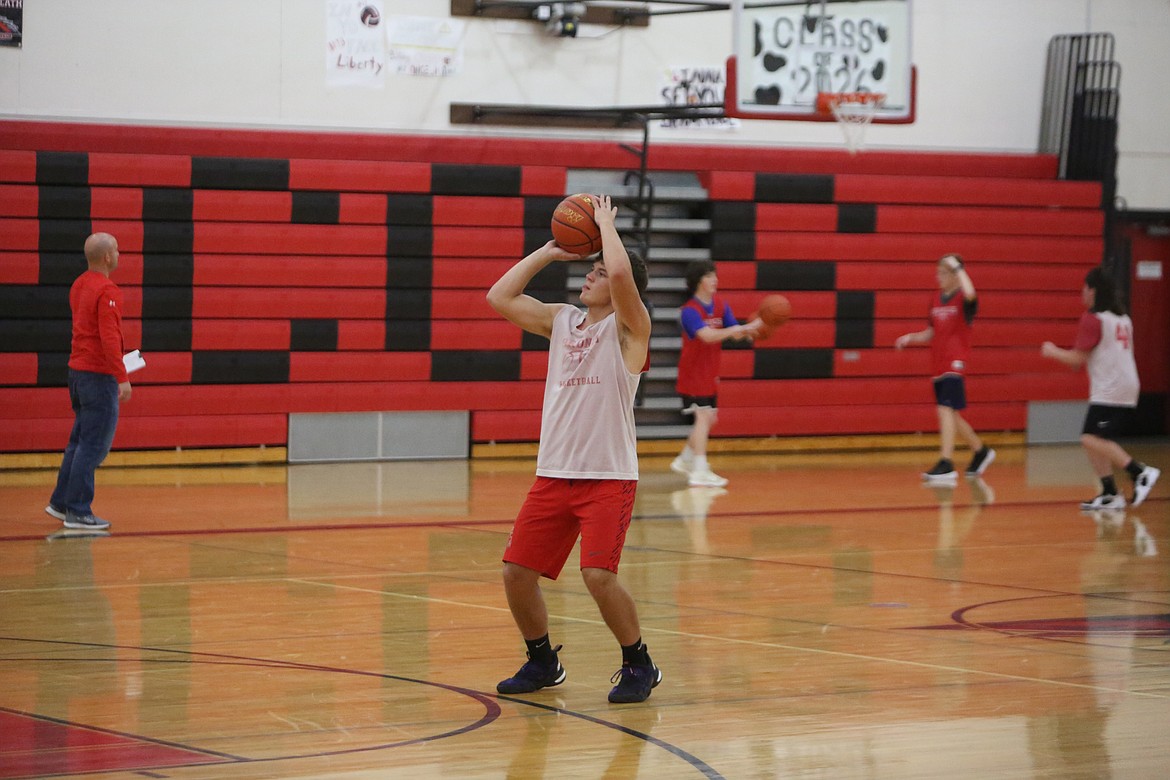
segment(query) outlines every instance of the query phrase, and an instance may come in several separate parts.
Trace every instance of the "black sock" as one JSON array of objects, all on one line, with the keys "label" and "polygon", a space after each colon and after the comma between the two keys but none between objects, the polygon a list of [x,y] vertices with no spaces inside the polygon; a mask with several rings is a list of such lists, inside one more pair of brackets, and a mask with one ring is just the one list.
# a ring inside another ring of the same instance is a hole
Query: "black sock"
[{"label": "black sock", "polygon": [[647,648],[642,642],[641,636],[634,644],[621,646],[623,663],[635,666],[647,666],[651,663]]},{"label": "black sock", "polygon": [[547,634],[536,640],[525,640],[530,658],[535,661],[550,662],[555,658],[555,652],[551,645],[548,634]]},{"label": "black sock", "polygon": [[1130,475],[1132,479],[1136,481],[1145,468],[1145,464],[1140,462],[1132,458],[1125,467],[1126,472]]},{"label": "black sock", "polygon": [[1113,475],[1101,477],[1100,480],[1102,487],[1102,494],[1110,496],[1117,494],[1117,490]]}]

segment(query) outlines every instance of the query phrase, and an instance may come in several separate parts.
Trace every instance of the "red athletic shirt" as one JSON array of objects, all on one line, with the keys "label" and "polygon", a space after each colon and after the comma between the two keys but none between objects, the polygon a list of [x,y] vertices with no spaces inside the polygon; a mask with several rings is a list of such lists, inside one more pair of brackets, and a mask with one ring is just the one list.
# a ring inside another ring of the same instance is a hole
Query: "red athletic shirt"
[{"label": "red athletic shirt", "polygon": [[723,345],[721,341],[705,342],[695,335],[701,327],[722,328],[738,324],[726,303],[716,294],[709,309],[693,296],[680,310],[680,321],[686,319],[685,313],[689,310],[695,313],[692,323],[702,323],[692,331],[684,323],[682,327],[682,348],[679,361],[676,389],[679,394],[697,397],[717,396],[719,381],[719,370]]},{"label": "red athletic shirt", "polygon": [[122,292],[106,275],[88,269],[74,283],[70,292],[70,303],[73,323],[71,353],[68,365],[72,369],[112,375],[121,383],[128,382],[128,377],[122,358],[124,351],[121,325],[123,302]]},{"label": "red athletic shirt", "polygon": [[940,291],[936,293],[930,312],[930,323],[934,333],[931,341],[932,353],[932,377],[936,379],[947,374],[963,375],[970,355],[971,335],[970,325],[975,316],[977,299],[968,302],[959,288],[947,297]]}]

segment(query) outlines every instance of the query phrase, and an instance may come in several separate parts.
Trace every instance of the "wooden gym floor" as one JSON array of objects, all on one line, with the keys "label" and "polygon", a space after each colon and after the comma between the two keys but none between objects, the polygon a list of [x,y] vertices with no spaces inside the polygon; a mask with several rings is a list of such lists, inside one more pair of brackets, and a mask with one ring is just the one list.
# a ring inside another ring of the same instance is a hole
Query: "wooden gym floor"
[{"label": "wooden gym floor", "polygon": [[[545,591],[568,680],[561,686],[526,696],[499,696],[493,686],[521,664],[524,652],[499,584],[499,557],[516,510],[532,480],[532,460],[102,469],[95,509],[114,523],[109,538],[64,538],[43,510],[54,473],[12,468],[0,474],[0,777],[207,778],[1161,778],[1170,768],[1170,473],[1140,509],[1091,517],[1076,505],[1095,491],[1092,476],[1078,447],[1004,447],[982,481],[960,480],[954,490],[923,488],[917,474],[933,461],[933,452],[713,456],[713,465],[732,480],[726,490],[687,488],[663,455],[642,458],[643,479],[620,573],[639,605],[645,640],[666,678],[645,704],[616,706],[605,700],[621,656],[581,582],[574,561]],[[1159,441],[1133,447],[1134,454],[1170,470],[1170,445]]]}]

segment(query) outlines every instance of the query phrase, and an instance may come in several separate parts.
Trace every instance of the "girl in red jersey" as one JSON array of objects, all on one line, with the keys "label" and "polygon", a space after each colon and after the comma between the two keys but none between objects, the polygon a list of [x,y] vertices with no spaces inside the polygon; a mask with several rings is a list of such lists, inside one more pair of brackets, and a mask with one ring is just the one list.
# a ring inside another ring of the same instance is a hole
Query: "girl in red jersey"
[{"label": "girl in red jersey", "polygon": [[1081,318],[1075,343],[1072,349],[1061,349],[1051,342],[1043,342],[1041,355],[1075,369],[1086,365],[1090,380],[1090,404],[1081,435],[1081,443],[1101,484],[1101,494],[1081,504],[1082,510],[1117,510],[1126,507],[1126,501],[1118,492],[1113,476],[1114,467],[1124,469],[1134,482],[1133,507],[1142,504],[1162,472],[1133,459],[1115,440],[1129,428],[1139,396],[1140,386],[1133,350],[1133,325],[1117,297],[1114,282],[1100,266],[1088,271],[1082,291],[1082,302],[1086,309]]},{"label": "girl in red jersey", "polygon": [[689,486],[723,487],[728,480],[712,472],[706,458],[709,433],[717,418],[716,410],[719,366],[723,342],[729,339],[741,340],[757,336],[760,323],[759,319],[745,325],[739,324],[729,305],[717,295],[718,278],[712,261],[697,261],[688,266],[685,275],[689,299],[680,309],[680,325],[682,332],[682,349],[679,362],[676,389],[682,399],[683,414],[693,414],[693,426],[684,449],[671,465],[672,470],[687,476]]},{"label": "girl in red jersey", "polygon": [[940,457],[937,463],[922,475],[927,482],[952,482],[958,477],[952,461],[957,432],[962,435],[974,454],[966,470],[967,477],[976,477],[982,474],[995,458],[995,451],[987,447],[961,413],[966,407],[964,375],[970,352],[970,327],[977,310],[977,293],[959,254],[946,254],[938,262],[936,275],[939,288],[931,307],[928,328],[899,336],[894,343],[897,350],[915,344],[932,344],[932,374],[940,431]]}]

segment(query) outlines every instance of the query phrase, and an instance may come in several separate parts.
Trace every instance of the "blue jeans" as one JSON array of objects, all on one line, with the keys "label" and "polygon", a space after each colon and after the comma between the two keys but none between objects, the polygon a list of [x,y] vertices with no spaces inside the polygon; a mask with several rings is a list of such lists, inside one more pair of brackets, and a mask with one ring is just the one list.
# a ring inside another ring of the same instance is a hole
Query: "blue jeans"
[{"label": "blue jeans", "polygon": [[119,416],[119,389],[117,379],[112,375],[69,369],[68,383],[71,405],[75,415],[75,420],[59,472],[57,483],[50,500],[52,506],[82,517],[93,513],[91,506],[95,491],[94,474],[107,455],[111,447]]}]

